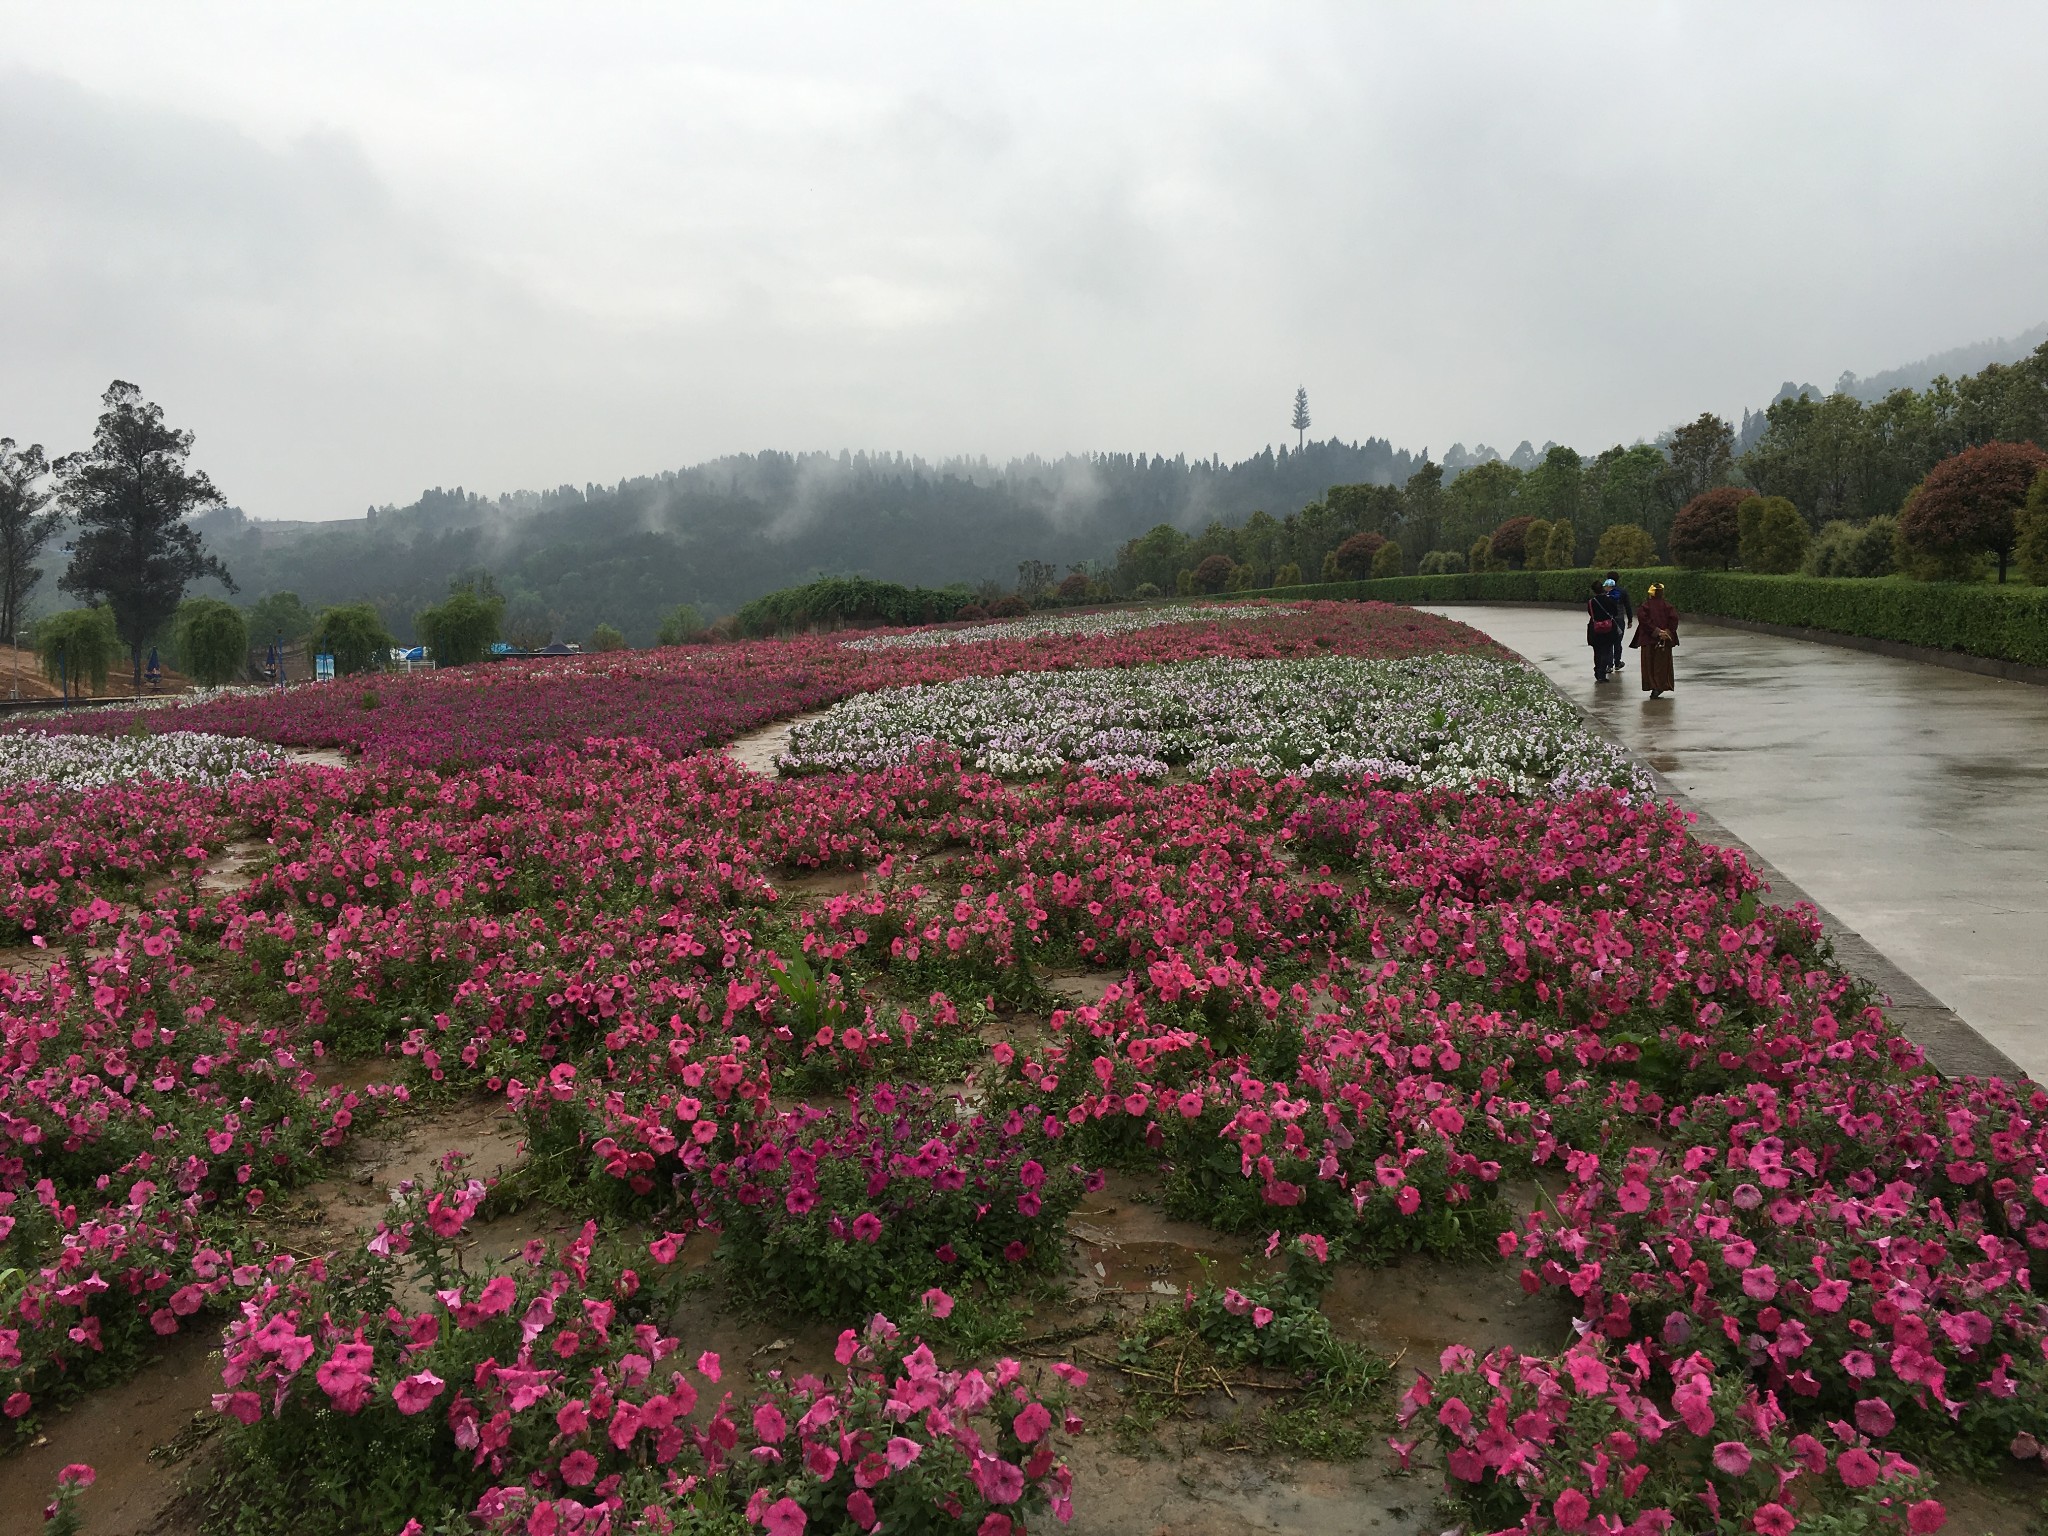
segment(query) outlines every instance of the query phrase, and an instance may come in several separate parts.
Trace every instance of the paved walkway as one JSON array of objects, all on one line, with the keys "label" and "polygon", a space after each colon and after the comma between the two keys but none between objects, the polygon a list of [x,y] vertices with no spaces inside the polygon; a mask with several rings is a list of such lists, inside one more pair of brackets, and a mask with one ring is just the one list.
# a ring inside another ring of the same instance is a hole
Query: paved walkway
[{"label": "paved walkway", "polygon": [[1463,606],[1429,608],[1478,628],[1531,660],[1604,727],[2035,1078],[2048,1083],[2048,689],[1817,644],[1681,621],[1676,694],[1654,702],[1641,692],[1632,652],[1622,678],[1595,685],[1582,619],[1567,610]]}]

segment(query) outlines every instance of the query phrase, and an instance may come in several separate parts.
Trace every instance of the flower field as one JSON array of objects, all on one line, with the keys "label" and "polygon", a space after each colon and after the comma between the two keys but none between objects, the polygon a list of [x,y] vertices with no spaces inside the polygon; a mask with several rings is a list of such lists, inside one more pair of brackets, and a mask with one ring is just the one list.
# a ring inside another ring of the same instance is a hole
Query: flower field
[{"label": "flower field", "polygon": [[1237,770],[1331,781],[1364,777],[1415,789],[1495,783],[1516,792],[1563,793],[1599,785],[1645,791],[1650,780],[1618,747],[1591,732],[1567,701],[1526,665],[1487,658],[1434,656],[1392,661],[1339,657],[1257,662],[1232,659],[1060,674],[1023,673],[872,692],[836,705],[821,718],[795,727],[783,771],[869,771],[908,760],[929,743],[957,748],[972,766],[1007,776],[1047,775],[1070,763],[1101,773],[1159,777],[1178,767],[1200,777]]},{"label": "flower field", "polygon": [[1242,619],[1267,619],[1287,609],[1261,603],[1257,604],[1219,604],[1116,610],[1084,614],[1043,614],[1015,620],[903,631],[841,642],[849,649],[864,651],[934,648],[1012,640],[1037,640],[1132,633],[1167,625],[1219,622]]},{"label": "flower field", "polygon": [[281,755],[245,738],[189,731],[173,731],[160,734],[132,734],[119,736],[0,732],[0,784],[34,782],[61,789],[91,789],[148,778],[220,785],[233,778],[254,776],[275,770]]},{"label": "flower field", "polygon": [[[1939,1530],[1947,1487],[2039,1472],[2048,1371],[2048,1099],[2030,1084],[1941,1081],[1830,955],[1812,912],[1771,907],[1739,855],[1713,848],[1511,682],[1493,650],[1447,622],[1369,606],[1308,605],[1227,622],[858,652],[826,638],[404,680],[202,705],[180,720],[363,754],[357,767],[0,791],[9,921],[33,955],[0,975],[0,1409],[22,1437],[185,1332],[223,1339],[210,1465],[217,1523],[246,1531],[1043,1531],[1113,1495],[1075,1470],[1124,1397],[1192,1360],[1275,1401],[1262,1441],[1298,1455],[1365,1457],[1475,1531]],[[945,742],[768,780],[698,746],[877,687],[1071,689],[1078,700],[1182,699],[1181,674],[1242,705],[1264,741],[1319,695],[1495,696],[1445,718],[1550,732],[1554,771],[1477,742],[1502,775],[1299,768],[1385,752],[1319,720],[1316,753],[1164,776],[1077,767],[1073,750],[992,771]],[[1461,1345],[1397,1365],[1335,1332],[1320,1302],[1341,1273],[1395,1263],[1476,1264],[1577,1318],[1546,1350]],[[1109,1178],[1265,1263],[1175,1286],[1139,1318],[1082,1303],[1067,1234]],[[524,1152],[496,1179],[450,1153],[358,1234],[315,1245],[282,1213],[363,1146],[471,1103],[516,1113]],[[781,1368],[709,1343],[692,1320],[704,1293],[824,1341],[825,1361]],[[546,1228],[494,1258],[481,1237],[538,1210]],[[259,848],[244,881],[217,877],[230,849]]]}]

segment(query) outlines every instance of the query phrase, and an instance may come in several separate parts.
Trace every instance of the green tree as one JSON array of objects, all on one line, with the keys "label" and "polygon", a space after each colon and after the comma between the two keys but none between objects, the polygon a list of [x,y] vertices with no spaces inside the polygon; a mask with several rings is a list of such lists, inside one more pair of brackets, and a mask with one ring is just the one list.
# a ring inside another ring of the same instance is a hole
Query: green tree
[{"label": "green tree", "polygon": [[143,649],[175,612],[189,582],[211,574],[232,592],[235,583],[220,560],[205,552],[199,535],[185,519],[196,509],[220,504],[222,498],[206,474],[186,468],[194,435],[168,427],[160,407],[144,400],[137,386],[116,379],[104,393],[93,448],[61,458],[54,466],[62,501],[80,523],[71,561],[60,583],[62,589],[93,604],[103,601],[111,608],[117,633],[130,650],[136,694],[141,691]]},{"label": "green tree", "polygon": [[180,605],[173,622],[173,648],[182,671],[204,686],[219,686],[241,675],[246,667],[250,636],[247,620],[239,609],[224,601],[211,598],[191,598]]},{"label": "green tree", "polygon": [[88,682],[92,693],[105,692],[111,666],[118,655],[121,643],[112,613],[104,605],[58,612],[35,623],[32,639],[46,678],[73,693],[84,693]]},{"label": "green tree", "polygon": [[1303,574],[1301,565],[1289,562],[1277,568],[1273,577],[1273,586],[1278,587],[1288,587],[1302,584]]},{"label": "green tree", "polygon": [[1671,514],[1662,494],[1662,477],[1667,466],[1663,453],[1652,445],[1639,443],[1631,447],[1614,446],[1598,455],[1586,472],[1583,498],[1591,519],[1588,525],[1596,543],[1609,527],[1628,525],[1644,530],[1654,540],[1660,530],[1668,530]]},{"label": "green tree", "polygon": [[1806,558],[1810,541],[1809,527],[1789,498],[1750,496],[1740,503],[1737,510],[1740,529],[1739,552],[1743,570],[1767,574],[1784,574],[1799,570]]},{"label": "green tree", "polygon": [[1654,567],[1658,561],[1654,537],[1645,528],[1635,524],[1623,523],[1610,526],[1603,531],[1596,547],[1593,564],[1596,570],[1640,569]]},{"label": "green tree", "polygon": [[615,627],[607,623],[600,623],[594,628],[587,647],[590,651],[598,653],[609,653],[623,650],[628,647],[625,635]]},{"label": "green tree", "polygon": [[1681,508],[1707,492],[1726,483],[1733,466],[1732,452],[1734,429],[1728,422],[1709,412],[1672,432],[1666,447],[1667,464],[1663,478],[1667,503],[1674,509]]},{"label": "green tree", "polygon": [[1502,460],[1490,460],[1463,471],[1445,491],[1444,536],[1448,542],[1461,543],[1491,532],[1514,517],[1523,473]]},{"label": "green tree", "polygon": [[1374,578],[1400,577],[1403,573],[1403,557],[1401,547],[1397,541],[1387,540],[1374,555],[1371,572]]},{"label": "green tree", "polygon": [[0,639],[12,644],[25,621],[27,600],[43,576],[36,560],[62,522],[62,512],[46,510],[54,494],[38,487],[49,468],[42,446],[34,443],[18,451],[13,439],[0,438]]},{"label": "green tree", "polygon": [[505,601],[487,578],[457,578],[444,602],[420,611],[415,618],[415,629],[429,649],[436,666],[454,666],[478,662],[488,654],[490,645],[499,639]]},{"label": "green tree", "polygon": [[1308,398],[1305,386],[1298,387],[1294,401],[1291,424],[1298,434],[1298,448],[1305,445],[1305,434],[1311,423]]},{"label": "green tree", "polygon": [[314,627],[314,617],[296,591],[278,591],[263,597],[246,612],[249,635],[258,643],[266,646],[274,642],[284,646],[295,645],[309,637]]},{"label": "green tree", "polygon": [[1874,578],[1891,574],[1896,568],[1895,555],[1896,517],[1883,516],[1859,525],[1839,519],[1826,524],[1811,544],[1803,567],[1808,574],[1825,577]]},{"label": "green tree", "polygon": [[1580,517],[1585,478],[1583,459],[1575,450],[1561,446],[1551,446],[1541,462],[1525,474],[1518,495],[1519,509],[1545,522],[1574,521]]},{"label": "green tree", "polygon": [[686,603],[677,606],[662,619],[657,636],[658,643],[663,646],[676,646],[693,642],[702,636],[705,627],[697,608]]},{"label": "green tree", "polygon": [[1550,539],[1552,534],[1552,524],[1541,518],[1530,518],[1523,535],[1523,568],[1533,570],[1547,569]]},{"label": "green tree", "polygon": [[1576,537],[1573,523],[1568,520],[1560,520],[1552,525],[1545,554],[1545,568],[1559,570],[1576,568]]},{"label": "green tree", "polygon": [[2016,552],[2018,562],[2027,580],[2034,585],[2048,585],[2048,470],[2044,470],[2034,481],[2020,517],[2020,530]]},{"label": "green tree", "polygon": [[374,605],[362,602],[325,608],[318,616],[311,635],[311,644],[316,652],[333,656],[338,674],[351,675],[380,669],[386,662],[395,643]]}]

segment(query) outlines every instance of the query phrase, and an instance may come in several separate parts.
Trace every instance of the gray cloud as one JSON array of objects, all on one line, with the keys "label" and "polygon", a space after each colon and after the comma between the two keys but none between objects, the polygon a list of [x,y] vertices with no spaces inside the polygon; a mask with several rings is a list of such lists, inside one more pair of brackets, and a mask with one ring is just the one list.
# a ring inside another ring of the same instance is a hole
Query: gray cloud
[{"label": "gray cloud", "polygon": [[2048,165],[2048,13],[2037,6],[1348,7],[579,9],[538,5],[353,6],[318,15],[206,2],[170,11],[0,4],[1,431],[60,449],[82,442],[107,379],[133,378],[200,436],[202,461],[256,515],[337,516],[438,483],[493,489],[612,478],[744,449],[874,447],[940,456],[1104,449],[1239,455],[1283,438],[1294,385],[1310,387],[1318,432],[1420,445],[1554,439],[1592,448],[1768,398],[1779,380],[1868,371],[2044,319]]}]

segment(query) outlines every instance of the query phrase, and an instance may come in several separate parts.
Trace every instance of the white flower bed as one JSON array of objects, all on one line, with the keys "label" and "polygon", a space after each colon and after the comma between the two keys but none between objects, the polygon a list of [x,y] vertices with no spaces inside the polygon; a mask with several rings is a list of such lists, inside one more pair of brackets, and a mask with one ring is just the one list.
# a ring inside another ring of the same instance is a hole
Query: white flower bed
[{"label": "white flower bed", "polygon": [[48,734],[23,731],[0,734],[0,784],[37,781],[65,789],[92,789],[147,777],[217,786],[235,778],[264,776],[277,771],[286,760],[277,749],[248,739],[193,732],[135,735]]},{"label": "white flower bed", "polygon": [[1537,672],[1519,663],[1466,656],[1429,656],[1403,659],[1207,660],[1130,669],[1018,674],[880,691],[850,699],[794,729],[779,765],[785,772],[871,770],[905,760],[927,743],[949,743],[977,767],[1009,776],[1047,775],[1064,763],[1155,778],[1181,767],[1198,778],[1221,768],[1332,779],[1368,774],[1417,788],[1499,782],[1516,792],[1557,794],[1603,785],[1644,792],[1651,782],[1619,747],[1587,729],[1574,707]]},{"label": "white flower bed", "polygon": [[935,648],[1006,640],[1122,634],[1166,625],[1267,618],[1294,611],[1289,607],[1273,605],[1221,604],[1079,614],[1047,614],[950,630],[934,629],[841,642],[846,648],[868,651]]}]

